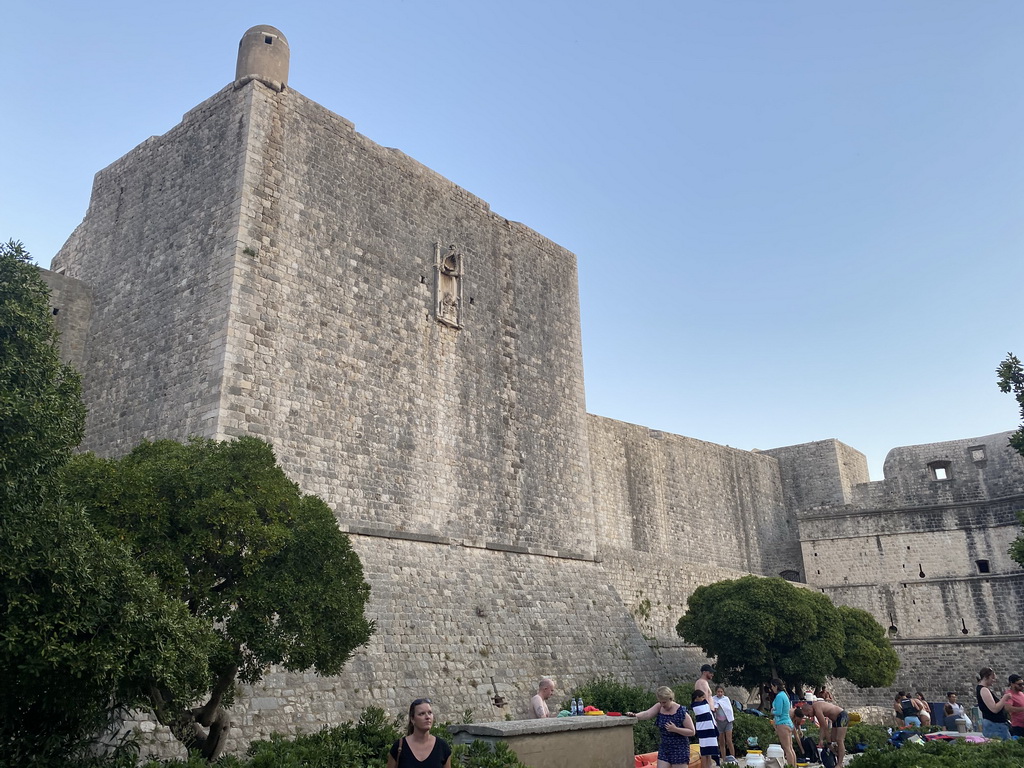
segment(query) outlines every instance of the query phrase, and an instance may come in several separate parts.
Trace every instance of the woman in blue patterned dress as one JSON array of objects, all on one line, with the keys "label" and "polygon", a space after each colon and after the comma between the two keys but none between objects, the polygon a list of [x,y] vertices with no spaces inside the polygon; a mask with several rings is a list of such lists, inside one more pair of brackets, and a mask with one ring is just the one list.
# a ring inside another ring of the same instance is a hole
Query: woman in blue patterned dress
[{"label": "woman in blue patterned dress", "polygon": [[626,712],[626,716],[635,717],[639,720],[655,718],[661,737],[660,747],[658,753],[658,768],[672,768],[676,766],[688,766],[690,758],[689,738],[695,735],[696,731],[694,724],[685,707],[675,702],[673,689],[664,686],[657,689],[658,704],[643,712],[637,713]]}]

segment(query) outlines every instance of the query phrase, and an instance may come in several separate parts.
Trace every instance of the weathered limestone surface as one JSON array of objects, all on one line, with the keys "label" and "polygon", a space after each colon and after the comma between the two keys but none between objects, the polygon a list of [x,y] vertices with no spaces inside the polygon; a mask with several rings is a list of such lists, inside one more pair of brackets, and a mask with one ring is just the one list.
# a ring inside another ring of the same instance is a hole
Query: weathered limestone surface
[{"label": "weathered limestone surface", "polygon": [[[674,634],[688,596],[700,585],[749,573],[803,580],[842,603],[864,607],[893,633],[905,666],[898,685],[932,691],[967,688],[979,665],[1010,672],[1024,662],[1016,621],[1022,611],[1022,571],[1005,553],[1018,528],[1013,512],[1024,505],[1024,466],[1002,435],[893,450],[883,481],[869,482],[864,455],[833,439],[751,453],[586,414],[575,257],[404,155],[372,143],[345,120],[290,89],[277,90],[253,79],[227,87],[185,115],[180,125],[145,142],[97,174],[89,210],[48,273],[66,356],[81,367],[89,412],[85,449],[120,455],[144,438],[257,435],[271,441],[289,476],[330,504],[364,562],[378,634],[337,679],[272,671],[260,685],[243,691],[234,710],[236,752],[253,738],[310,730],[352,718],[370,703],[400,714],[414,697],[430,695],[441,719],[459,720],[468,708],[482,720],[499,716],[490,701],[496,689],[520,718],[540,676],[556,676],[561,691],[602,674],[649,685],[693,680],[704,657]],[[458,322],[438,322],[438,256],[453,246],[460,257]],[[891,699],[891,692],[842,690],[845,705]],[[143,718],[136,724],[156,744],[168,742],[168,735]]]},{"label": "weathered limestone surface", "polygon": [[494,722],[452,726],[456,744],[480,741],[491,744],[503,740],[528,768],[563,768],[567,765],[585,765],[591,768],[622,768],[631,764],[633,756],[632,718],[600,716],[579,716],[564,718],[510,722]]}]

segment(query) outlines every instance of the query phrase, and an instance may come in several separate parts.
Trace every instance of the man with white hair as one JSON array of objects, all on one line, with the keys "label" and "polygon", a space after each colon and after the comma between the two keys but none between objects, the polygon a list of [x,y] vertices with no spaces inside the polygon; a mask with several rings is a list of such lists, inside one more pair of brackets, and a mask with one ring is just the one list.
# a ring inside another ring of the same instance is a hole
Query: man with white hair
[{"label": "man with white hair", "polygon": [[550,677],[544,677],[539,681],[538,692],[531,698],[531,709],[534,718],[540,719],[555,716],[549,710],[546,701],[553,695],[555,688],[555,683]]}]

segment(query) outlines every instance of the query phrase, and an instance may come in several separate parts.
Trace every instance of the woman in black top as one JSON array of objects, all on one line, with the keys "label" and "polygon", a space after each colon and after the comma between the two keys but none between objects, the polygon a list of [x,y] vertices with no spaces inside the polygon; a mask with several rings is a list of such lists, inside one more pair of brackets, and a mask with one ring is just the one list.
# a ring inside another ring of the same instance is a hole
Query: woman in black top
[{"label": "woman in black top", "polygon": [[997,700],[990,688],[996,681],[996,675],[991,668],[986,667],[981,669],[978,676],[980,682],[976,689],[977,702],[982,715],[982,733],[987,738],[1009,740],[1010,736],[1006,712],[1004,708],[1010,700],[1010,694],[1006,693]]},{"label": "woman in black top", "polygon": [[430,732],[434,719],[430,699],[415,699],[409,707],[407,735],[394,743],[388,755],[387,768],[451,768],[451,748],[444,740],[433,736]]}]

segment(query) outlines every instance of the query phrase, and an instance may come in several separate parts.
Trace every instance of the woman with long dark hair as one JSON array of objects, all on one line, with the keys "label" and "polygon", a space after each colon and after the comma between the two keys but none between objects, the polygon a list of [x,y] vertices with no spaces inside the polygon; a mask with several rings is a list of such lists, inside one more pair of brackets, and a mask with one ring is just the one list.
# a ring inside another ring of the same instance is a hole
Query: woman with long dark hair
[{"label": "woman with long dark hair", "polygon": [[986,738],[995,739],[1010,740],[1010,735],[1007,714],[1005,707],[1010,701],[1011,695],[1007,693],[997,700],[990,687],[996,684],[996,674],[991,668],[985,667],[980,670],[978,677],[979,683],[976,687],[976,695],[978,706],[982,715],[982,733]]},{"label": "woman with long dark hair", "polygon": [[442,739],[433,736],[430,732],[434,719],[430,698],[421,698],[413,701],[409,708],[406,736],[395,742],[388,754],[387,768],[451,768],[451,747]]},{"label": "woman with long dark hair", "polygon": [[784,682],[780,679],[776,678],[771,680],[769,686],[774,698],[772,708],[774,728],[779,739],[788,765],[796,766],[797,762],[793,742],[793,729],[794,725],[790,715],[791,701],[786,691]]}]

